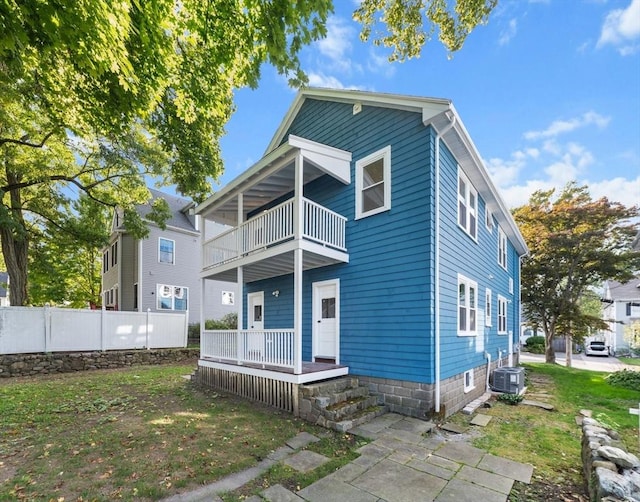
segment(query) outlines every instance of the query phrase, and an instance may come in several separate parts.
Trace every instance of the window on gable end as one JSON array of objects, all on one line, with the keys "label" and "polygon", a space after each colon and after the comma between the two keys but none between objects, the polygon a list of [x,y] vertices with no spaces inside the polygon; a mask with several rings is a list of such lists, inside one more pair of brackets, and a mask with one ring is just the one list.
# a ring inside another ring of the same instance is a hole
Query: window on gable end
[{"label": "window on gable end", "polygon": [[458,275],[458,336],[476,336],[477,332],[477,283],[461,275]]},{"label": "window on gable end", "polygon": [[159,238],[159,263],[175,264],[175,241],[169,239],[163,238]]},{"label": "window on gable end", "polygon": [[478,204],[477,193],[466,176],[460,168],[458,168],[458,225],[471,237],[477,241],[477,210]]},{"label": "window on gable end", "polygon": [[498,262],[500,266],[507,270],[507,240],[506,235],[502,229],[498,226]]},{"label": "window on gable end", "polygon": [[356,162],[356,219],[373,215],[391,209],[391,147],[388,146]]}]

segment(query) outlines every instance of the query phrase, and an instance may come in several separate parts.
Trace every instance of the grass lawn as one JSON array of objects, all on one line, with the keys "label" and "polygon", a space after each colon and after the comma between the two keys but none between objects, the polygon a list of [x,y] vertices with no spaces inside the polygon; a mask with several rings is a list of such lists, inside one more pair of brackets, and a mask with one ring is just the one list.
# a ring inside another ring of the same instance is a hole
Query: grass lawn
[{"label": "grass lawn", "polygon": [[323,441],[345,443],[345,447],[332,449],[344,453],[344,464],[350,459],[351,448],[338,434],[314,427],[275,410],[191,386],[183,377],[193,371],[196,364],[138,367],[121,370],[98,371],[30,378],[0,380],[0,501],[29,500],[156,500],[188,489],[192,489],[253,465],[302,430],[326,436]]},{"label": "grass lawn", "polygon": [[639,366],[640,366],[640,358],[636,357],[635,358],[627,357],[619,357],[618,359],[623,363],[628,365]]}]

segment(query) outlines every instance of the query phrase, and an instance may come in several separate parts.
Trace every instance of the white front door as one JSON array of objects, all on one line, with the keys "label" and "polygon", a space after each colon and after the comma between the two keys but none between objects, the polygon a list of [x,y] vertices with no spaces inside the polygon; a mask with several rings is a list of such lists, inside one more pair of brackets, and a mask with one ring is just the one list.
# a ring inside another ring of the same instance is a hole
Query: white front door
[{"label": "white front door", "polygon": [[251,330],[262,330],[264,327],[264,292],[248,293],[248,328]]},{"label": "white front door", "polygon": [[245,343],[247,352],[246,357],[251,360],[259,360],[264,356],[265,344],[264,335],[262,331],[264,328],[264,292],[256,292],[254,293],[249,293],[247,298],[248,310],[248,326],[249,332]]},{"label": "white front door", "polygon": [[313,284],[313,359],[334,360],[336,364],[339,364],[339,328],[340,324],[339,320],[340,316],[339,293],[339,279],[319,282]]}]

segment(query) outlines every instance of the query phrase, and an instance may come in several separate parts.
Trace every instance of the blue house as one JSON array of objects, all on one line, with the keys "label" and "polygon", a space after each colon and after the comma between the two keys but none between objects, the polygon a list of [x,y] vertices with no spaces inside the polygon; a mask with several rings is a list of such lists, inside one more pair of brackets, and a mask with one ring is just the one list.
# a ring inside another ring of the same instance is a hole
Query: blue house
[{"label": "blue house", "polygon": [[232,227],[219,235],[203,235],[202,290],[209,280],[238,282],[243,299],[237,302],[240,329],[233,331],[203,331],[197,379],[205,383],[298,413],[304,385],[348,375],[359,378],[390,410],[414,416],[450,415],[487,391],[489,370],[502,365],[512,365],[519,334],[520,259],[528,250],[519,230],[493,184],[474,145],[450,100],[344,90],[306,89],[299,92],[267,148],[263,158],[195,209],[205,219]]}]

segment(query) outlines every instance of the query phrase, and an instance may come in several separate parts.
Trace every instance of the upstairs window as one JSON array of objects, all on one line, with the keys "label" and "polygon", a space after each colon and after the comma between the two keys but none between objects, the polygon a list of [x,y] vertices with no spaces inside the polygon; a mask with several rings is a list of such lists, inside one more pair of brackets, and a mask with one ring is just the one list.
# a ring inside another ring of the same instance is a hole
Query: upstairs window
[{"label": "upstairs window", "polygon": [[112,244],[111,249],[111,265],[113,266],[117,265],[117,258],[118,250],[117,252],[118,245],[117,241]]},{"label": "upstairs window", "polygon": [[391,209],[391,147],[388,146],[356,162],[356,219],[373,215]]},{"label": "upstairs window", "polygon": [[498,296],[498,334],[507,334],[507,299],[501,296]]},{"label": "upstairs window", "polygon": [[507,267],[507,240],[506,235],[502,229],[498,227],[498,262],[506,271]]},{"label": "upstairs window", "polygon": [[163,238],[159,238],[159,263],[174,264],[175,262],[175,241],[169,239]]},{"label": "upstairs window", "polygon": [[477,333],[477,283],[459,274],[458,279],[458,335],[463,336],[475,336]]},{"label": "upstairs window", "polygon": [[458,225],[471,237],[477,241],[477,208],[478,204],[476,191],[460,168],[458,168]]},{"label": "upstairs window", "polygon": [[106,273],[109,269],[109,252],[108,250],[103,253],[103,273]]}]

